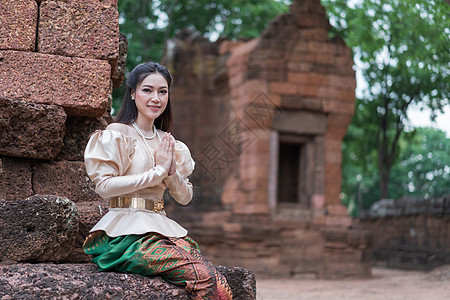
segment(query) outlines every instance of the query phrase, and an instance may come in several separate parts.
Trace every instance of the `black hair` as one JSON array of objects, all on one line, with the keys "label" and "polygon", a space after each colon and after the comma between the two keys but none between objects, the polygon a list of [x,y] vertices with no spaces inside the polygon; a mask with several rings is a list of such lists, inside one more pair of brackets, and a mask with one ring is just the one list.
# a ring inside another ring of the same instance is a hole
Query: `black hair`
[{"label": "black hair", "polygon": [[138,65],[131,71],[126,81],[126,91],[123,99],[121,108],[115,120],[116,123],[120,123],[129,124],[136,120],[138,114],[138,110],[134,101],[132,100],[131,93],[136,90],[139,84],[148,76],[152,74],[160,74],[167,80],[169,93],[167,106],[163,112],[154,122],[155,128],[168,132],[172,131],[172,115],[170,97],[170,92],[173,80],[172,76],[167,68],[159,63],[151,62],[146,62]]}]

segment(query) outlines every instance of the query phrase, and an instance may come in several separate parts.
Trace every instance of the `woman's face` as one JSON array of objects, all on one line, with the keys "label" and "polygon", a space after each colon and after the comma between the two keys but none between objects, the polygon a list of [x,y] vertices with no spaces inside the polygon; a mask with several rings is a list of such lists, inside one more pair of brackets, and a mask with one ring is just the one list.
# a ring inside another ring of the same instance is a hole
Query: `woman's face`
[{"label": "woman's face", "polygon": [[143,118],[150,119],[154,121],[158,116],[162,114],[166,107],[168,102],[169,94],[168,84],[166,80],[162,75],[158,73],[148,75],[137,87],[135,92],[134,90],[131,94],[134,99],[136,106],[138,110],[138,117]]}]

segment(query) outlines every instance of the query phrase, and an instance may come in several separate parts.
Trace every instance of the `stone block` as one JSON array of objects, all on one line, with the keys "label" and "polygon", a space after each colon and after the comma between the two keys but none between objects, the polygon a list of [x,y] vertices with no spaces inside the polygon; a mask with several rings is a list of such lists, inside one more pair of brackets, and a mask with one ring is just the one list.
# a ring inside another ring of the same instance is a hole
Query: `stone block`
[{"label": "stone block", "polygon": [[82,263],[91,261],[91,257],[85,253],[82,247],[85,240],[93,226],[108,212],[110,204],[109,203],[109,199],[101,199],[97,201],[81,202],[76,203],[79,215],[79,230],[76,237],[72,250],[69,256],[63,261],[66,263]]},{"label": "stone block", "polygon": [[94,185],[93,184],[88,177],[86,172],[84,162],[80,161],[59,161],[50,163],[42,162],[35,162],[33,169],[33,184],[34,192],[38,194],[50,194],[68,198],[75,202],[99,201],[101,198],[96,194]]},{"label": "stone block", "polygon": [[42,2],[40,6],[40,12],[38,30],[38,52],[57,55],[108,60],[111,65],[113,71],[116,69],[119,52],[119,31],[118,12],[116,7],[103,2],[93,1],[60,1],[50,0]]},{"label": "stone block", "polygon": [[325,14],[303,13],[296,13],[295,15],[298,27],[301,28],[322,28],[329,29],[330,27],[328,20]]},{"label": "stone block", "polygon": [[36,33],[38,9],[37,3],[33,0],[0,0],[0,50],[13,50],[34,51],[35,47]]},{"label": "stone block", "polygon": [[315,112],[326,112],[324,108],[324,104],[327,100],[314,97],[298,97],[294,95],[290,95],[281,97],[281,105],[284,109],[289,110],[303,110]]},{"label": "stone block", "polygon": [[327,118],[324,114],[320,113],[309,112],[301,111],[284,111],[280,116],[275,118],[273,124],[273,128],[282,132],[292,133],[297,134],[306,134],[315,135],[324,134],[327,130]]},{"label": "stone block", "polygon": [[91,59],[73,58],[37,53],[17,51],[0,51],[0,81],[2,88],[0,92],[0,97],[37,103],[59,105],[63,107],[68,115],[72,115],[96,117],[102,116],[107,106],[110,87],[110,65],[105,61]]},{"label": "stone block", "polygon": [[120,33],[119,38],[119,52],[117,66],[113,72],[112,78],[113,84],[113,89],[119,88],[125,78],[126,63],[127,57],[128,43],[126,35],[124,33]]},{"label": "stone block", "polygon": [[0,200],[10,201],[13,200],[22,200],[28,198],[34,194],[31,181],[32,175],[31,169],[30,160],[3,156],[5,157],[0,157]]},{"label": "stone block", "polygon": [[[327,113],[328,114],[346,114],[350,115],[353,114],[355,107],[355,102],[348,103],[344,102],[336,101],[332,99],[328,99],[330,100],[323,101],[323,112]],[[345,135],[346,132],[346,128],[343,134]]]},{"label": "stone block", "polygon": [[84,161],[84,151],[90,135],[96,130],[103,130],[110,123],[110,119],[102,117],[100,118],[95,118],[79,117],[75,116],[71,117],[69,116],[67,119],[65,124],[66,128],[66,132],[63,141],[64,145],[60,152],[55,159],[60,160],[75,160]]},{"label": "stone block", "polygon": [[[62,108],[54,105],[48,105],[29,103],[28,102],[0,97],[0,155],[29,158],[48,159],[53,159],[59,152],[63,145],[63,139],[65,131],[64,123],[66,119],[66,114]],[[2,88],[8,88],[8,85],[2,85]],[[30,83],[23,82],[24,87]],[[11,80],[9,87],[14,84]],[[3,76],[14,77],[6,74]]]},{"label": "stone block", "polygon": [[320,3],[320,1],[315,0],[313,1],[293,1],[290,7],[290,11],[294,16],[300,13],[312,13],[321,14],[323,18],[326,18],[325,13],[325,9]]},{"label": "stone block", "polygon": [[302,28],[298,30],[298,40],[307,41],[305,40],[318,41],[322,41],[324,42],[328,40],[328,28]]},{"label": "stone block", "polygon": [[35,195],[25,200],[9,201],[4,201],[0,202],[0,261],[30,261],[41,262],[50,261],[55,262],[63,260],[69,255],[74,243],[76,235],[78,231],[78,212],[76,207],[73,202],[67,199],[54,196]]},{"label": "stone block", "polygon": [[[118,2],[118,0],[63,0],[61,1],[70,2],[78,2],[100,4],[104,5],[113,6],[117,8]],[[39,3],[43,2],[48,0],[34,0],[38,3]]]},{"label": "stone block", "polygon": [[330,204],[326,206],[326,211],[327,209],[328,214],[332,215],[336,215],[347,216],[347,208],[342,204]]},{"label": "stone block", "polygon": [[[147,299],[170,300],[186,300],[190,299],[184,288],[176,286],[159,277],[147,277],[140,275],[109,272],[99,272],[94,264],[5,264],[0,266],[0,298],[5,299],[79,299]],[[256,300],[256,281],[253,273],[243,268],[217,266],[218,271],[225,276],[230,285],[235,300]]]}]

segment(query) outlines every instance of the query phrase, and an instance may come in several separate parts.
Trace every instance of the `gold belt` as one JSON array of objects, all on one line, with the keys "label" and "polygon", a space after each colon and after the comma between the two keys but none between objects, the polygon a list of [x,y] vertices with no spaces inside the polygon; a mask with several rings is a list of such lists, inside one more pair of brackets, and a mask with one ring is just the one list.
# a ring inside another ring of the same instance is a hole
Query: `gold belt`
[{"label": "gold belt", "polygon": [[122,196],[120,197],[114,197],[110,199],[111,208],[127,208],[144,209],[153,211],[158,213],[164,211],[164,199],[154,201],[154,200],[137,197],[130,197]]}]

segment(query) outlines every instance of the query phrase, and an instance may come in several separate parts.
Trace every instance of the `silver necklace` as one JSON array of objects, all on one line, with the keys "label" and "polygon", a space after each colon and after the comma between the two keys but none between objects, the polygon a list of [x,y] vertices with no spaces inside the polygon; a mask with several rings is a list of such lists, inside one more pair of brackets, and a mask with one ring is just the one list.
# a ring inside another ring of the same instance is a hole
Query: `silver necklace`
[{"label": "silver necklace", "polygon": [[159,140],[161,141],[161,139],[154,125],[153,126],[153,130],[154,132],[152,137],[145,137],[142,132],[139,128],[135,122],[132,122],[132,125],[135,129],[140,137],[142,138],[145,145],[147,149],[151,156],[152,160],[152,167],[156,167],[156,163],[155,158],[151,149],[146,140],[147,139],[152,139],[156,136],[154,135],[158,135]]},{"label": "silver necklace", "polygon": [[153,125],[153,135],[149,137],[144,136],[144,135],[135,122],[133,120],[132,125],[138,133],[139,135],[145,139],[153,139],[157,133],[157,131],[155,125]]}]

